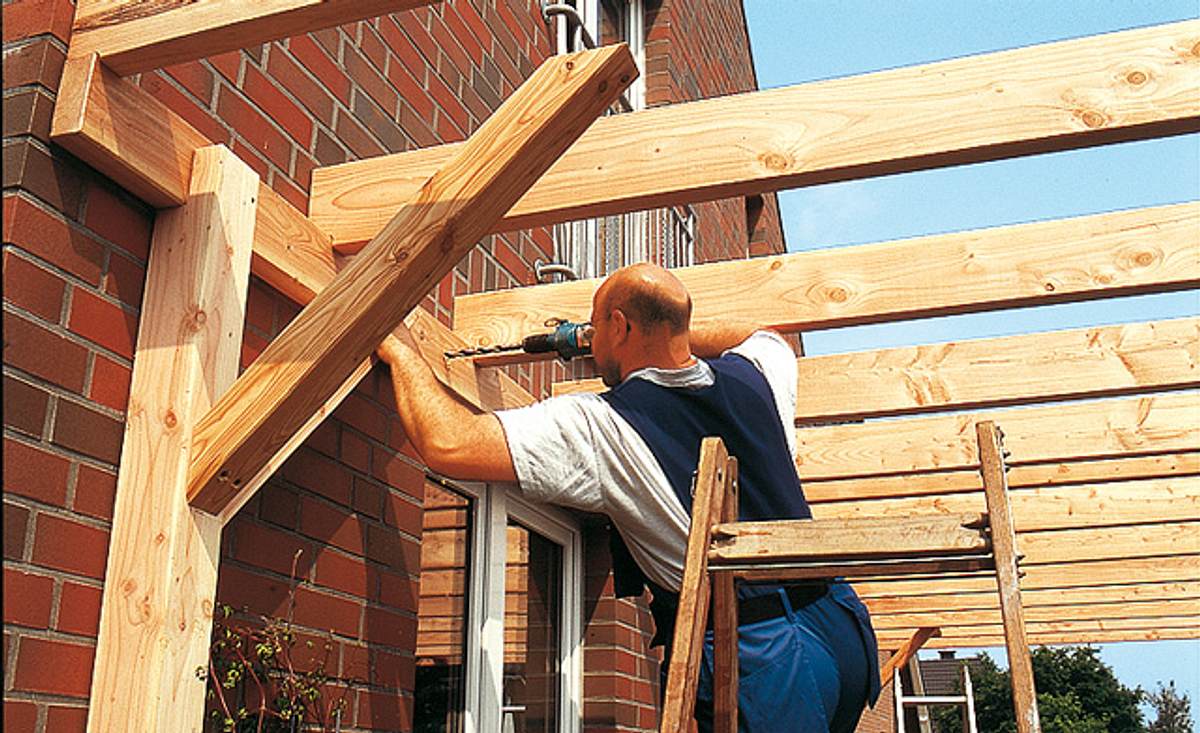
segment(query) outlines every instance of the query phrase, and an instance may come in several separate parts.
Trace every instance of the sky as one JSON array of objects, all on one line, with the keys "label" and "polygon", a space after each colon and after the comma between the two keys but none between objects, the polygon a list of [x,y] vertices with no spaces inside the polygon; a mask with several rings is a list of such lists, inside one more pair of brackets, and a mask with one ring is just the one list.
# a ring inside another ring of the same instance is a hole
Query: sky
[{"label": "sky", "polygon": [[[778,194],[789,252],[1076,216],[1200,199],[1200,135],[1184,136],[798,189]],[[760,88],[768,88],[863,73],[1199,17],[1199,0],[744,0]],[[805,333],[805,350],[812,355],[1165,318],[1200,315],[1200,293],[1190,292],[1111,299],[1099,302],[1061,305]],[[1193,719],[1200,719],[1200,640],[1101,645],[1103,659],[1126,685],[1154,689],[1159,681],[1171,680],[1192,698]],[[1003,649],[990,649],[991,656],[1004,660]]]}]

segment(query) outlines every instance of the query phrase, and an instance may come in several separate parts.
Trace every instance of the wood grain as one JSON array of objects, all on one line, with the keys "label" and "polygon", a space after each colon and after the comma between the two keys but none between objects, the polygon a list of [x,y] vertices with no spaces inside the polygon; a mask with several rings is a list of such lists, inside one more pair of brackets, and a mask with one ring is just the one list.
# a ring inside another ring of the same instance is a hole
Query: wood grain
[{"label": "wood grain", "polygon": [[430,4],[438,0],[257,0],[251,3],[240,0],[205,0],[201,2],[145,2],[102,0],[79,0],[70,47],[70,56],[100,55],[111,69],[123,76],[252,46],[341,24]]},{"label": "wood grain", "polygon": [[940,635],[940,629],[936,627],[920,627],[908,639],[904,641],[880,669],[881,684],[885,687],[892,682],[892,677],[895,671],[906,667],[912,658],[925,644],[930,639]]},{"label": "wood grain", "polygon": [[965,468],[977,466],[972,425],[982,419],[991,419],[1003,428],[1011,455],[1010,465],[1195,450],[1200,444],[1200,392],[1191,390],[1177,393],[1073,402],[1046,406],[1013,408],[982,413],[962,413],[797,429],[798,470],[802,479],[833,478]]},{"label": "wood grain", "polygon": [[195,668],[206,665],[222,527],[216,518],[190,508],[186,501],[186,479],[193,426],[236,377],[241,347],[258,177],[223,146],[197,150],[189,203],[159,215],[154,226],[117,487],[89,709],[88,731],[193,730],[203,711],[205,688],[195,677]]},{"label": "wood grain", "polygon": [[[1194,47],[1200,38],[1200,22],[1188,21],[831,80],[652,109],[600,120],[495,227],[499,232],[577,219],[824,183],[1200,130],[1200,64]],[[391,212],[454,152],[450,145],[315,170],[311,215],[340,245],[369,240],[386,222]]]},{"label": "wood grain", "polygon": [[[1114,629],[1104,622],[1077,622],[1068,630],[1036,624],[1031,626],[1028,636],[1031,643],[1040,645],[1126,642],[1200,638],[1200,630],[1195,627],[1163,627],[1158,624],[1164,619],[1157,619],[1153,624],[1139,628]],[[1003,639],[997,627],[978,627],[971,629],[954,629],[955,635],[934,639],[927,643],[928,648],[958,649],[980,647],[997,647],[1003,645]],[[881,644],[890,641],[892,637],[881,637]]]},{"label": "wood grain", "polygon": [[197,507],[220,514],[239,490],[334,393],[431,288],[466,253],[523,190],[528,187],[636,75],[635,65],[625,45],[549,58],[472,137],[452,162],[436,174],[367,249],[352,261],[267,348],[196,428],[188,499]]},{"label": "wood grain", "polygon": [[[1159,601],[1183,601],[1200,602],[1200,576],[1196,580],[1156,583],[1150,582],[1062,589],[1030,589],[1022,581],[1022,599],[1026,609],[1045,607],[1072,607],[1093,604],[1137,604]],[[931,594],[920,596],[880,596],[864,600],[874,618],[892,614],[935,613],[966,610],[989,610],[999,612],[998,596],[994,589],[987,591]]]},{"label": "wood grain", "polygon": [[[709,578],[712,587],[713,639],[713,649],[714,733],[738,733],[739,646],[736,584],[732,575],[728,573],[712,573]],[[738,459],[730,456],[726,462],[725,480],[721,489],[724,494],[719,515],[715,518],[724,523],[737,522],[739,515]]]},{"label": "wood grain", "polygon": [[[798,331],[1142,293],[1177,290],[1200,285],[1200,203],[1194,202],[1105,213],[1096,215],[701,265],[673,270],[693,296],[693,324],[747,322],[784,331]],[[540,330],[548,317],[589,320],[592,296],[599,280],[584,280],[463,296],[455,299],[455,330],[472,345],[511,343]]]}]

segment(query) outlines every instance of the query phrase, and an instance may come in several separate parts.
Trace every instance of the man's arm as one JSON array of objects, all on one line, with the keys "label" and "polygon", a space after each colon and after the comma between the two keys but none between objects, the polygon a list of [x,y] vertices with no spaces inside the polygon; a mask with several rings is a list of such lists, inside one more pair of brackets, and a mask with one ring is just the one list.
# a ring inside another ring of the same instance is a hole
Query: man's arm
[{"label": "man's arm", "polygon": [[[493,482],[498,481],[515,482],[516,476],[504,431],[499,420],[494,414],[474,412],[452,394],[437,378],[412,344],[390,334],[377,351],[381,359],[389,365],[399,416],[406,434],[422,458],[431,469],[452,478]],[[402,325],[399,332],[411,342],[407,330]]]},{"label": "man's arm", "polygon": [[717,358],[725,351],[742,343],[754,333],[759,330],[765,330],[760,326],[748,323],[721,323],[705,325],[693,328],[689,335],[690,347],[693,354],[704,359]]}]

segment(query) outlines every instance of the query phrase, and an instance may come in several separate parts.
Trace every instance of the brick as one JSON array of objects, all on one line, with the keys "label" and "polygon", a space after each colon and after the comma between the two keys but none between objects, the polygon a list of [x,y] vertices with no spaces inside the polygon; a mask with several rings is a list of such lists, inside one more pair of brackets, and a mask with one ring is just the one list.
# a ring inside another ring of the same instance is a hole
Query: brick
[{"label": "brick", "polygon": [[417,499],[422,498],[424,493],[424,471],[398,456],[382,450],[376,450],[375,461],[373,475],[380,480],[397,489]]},{"label": "brick", "polygon": [[253,107],[232,88],[221,84],[218,93],[217,111],[219,116],[229,124],[239,136],[282,170],[288,170],[292,147],[287,137],[273,126],[263,114]]},{"label": "brick", "polygon": [[[37,708],[32,702],[7,699],[4,701],[3,728],[11,733],[35,733],[38,713]],[[5,657],[7,660],[7,635],[6,634]]]},{"label": "brick", "polygon": [[340,458],[343,463],[357,470],[367,474],[371,473],[371,449],[368,443],[352,431],[343,429],[341,434],[340,451]]},{"label": "brick", "polygon": [[395,693],[372,691],[358,691],[357,696],[357,714],[355,720],[355,725],[380,730],[408,730],[412,719],[412,698]]},{"label": "brick", "polygon": [[139,86],[149,94],[162,102],[181,117],[207,139],[215,143],[229,144],[230,136],[229,132],[222,123],[213,117],[206,104],[203,108],[191,98],[181,92],[158,73],[145,73],[140,77]]},{"label": "brick", "polygon": [[362,559],[350,557],[327,548],[322,550],[316,559],[316,571],[315,582],[320,585],[364,598],[370,597],[370,590],[366,565]]},{"label": "brick", "polygon": [[19,560],[23,558],[28,525],[29,512],[26,508],[6,502],[3,507],[3,530],[4,558],[8,560]]},{"label": "brick", "polygon": [[33,574],[6,567],[4,571],[3,615],[4,623],[39,629],[48,629],[52,604],[54,583],[52,578]]},{"label": "brick", "polygon": [[239,80],[240,71],[243,55],[241,51],[231,51],[208,57],[207,62],[222,76],[232,84],[237,85]]},{"label": "brick", "polygon": [[357,516],[349,514],[332,506],[325,502],[303,495],[300,500],[300,532],[317,540],[334,546],[356,555],[363,555],[365,533]]},{"label": "brick", "polygon": [[[6,311],[3,316],[4,338],[4,358],[6,365],[21,369],[64,388],[78,393],[82,392],[86,367],[87,352],[84,348],[16,314]],[[54,354],[54,359],[47,359],[46,354]]]},{"label": "brick", "polygon": [[222,562],[219,569],[218,580],[218,587],[216,596],[218,604],[227,604],[237,610],[246,609],[255,613],[272,616],[277,616],[286,612],[289,587],[287,581],[268,576],[239,567],[229,562]]},{"label": "brick", "polygon": [[107,272],[104,281],[104,291],[129,306],[137,308],[141,305],[146,273],[144,267],[131,259],[115,252],[110,255]]},{"label": "brick", "polygon": [[122,422],[80,404],[64,400],[59,401],[52,434],[52,443],[84,454],[113,465],[118,464],[123,435],[123,426]]},{"label": "brick", "polygon": [[384,412],[377,404],[370,401],[360,395],[361,389],[349,395],[338,407],[333,414],[334,419],[344,423],[380,442],[386,441],[388,422],[390,415]]},{"label": "brick", "polygon": [[81,698],[88,696],[94,653],[94,647],[53,640],[48,640],[25,636],[21,640],[16,665],[14,689],[30,692],[41,692]]},{"label": "brick", "polygon": [[73,288],[72,301],[67,326],[75,333],[127,359],[132,360],[135,348],[138,322],[137,316],[124,310],[119,306],[105,300],[81,288]]},{"label": "brick", "polygon": [[259,517],[263,520],[290,529],[295,529],[297,525],[298,503],[298,494],[274,482],[269,482],[258,492],[259,500]]},{"label": "brick", "polygon": [[[491,34],[486,32],[482,37],[477,37],[461,16],[457,6],[445,3],[442,14],[445,24],[461,47],[465,50],[473,65],[477,66],[483,62],[484,48],[479,38],[490,38]],[[463,4],[464,12],[470,11],[469,4]],[[465,67],[464,74],[468,71]]]},{"label": "brick", "polygon": [[372,567],[368,569],[374,574],[378,576],[378,598],[372,598],[385,606],[403,610],[416,611],[418,603],[419,580],[402,573],[397,573],[384,569]]},{"label": "brick", "polygon": [[74,494],[73,507],[75,511],[101,519],[112,520],[117,480],[115,474],[95,468],[86,464],[79,464]]},{"label": "brick", "polygon": [[62,632],[78,634],[95,638],[98,634],[102,596],[102,590],[97,587],[84,585],[67,580],[63,582],[59,606],[58,619],[55,628]]},{"label": "brick", "polygon": [[248,521],[238,521],[234,529],[236,540],[236,551],[233,556],[244,563],[275,572],[292,578],[294,561],[296,578],[305,578],[315,561],[313,544],[292,533],[279,531],[265,525],[256,524]]},{"label": "brick", "polygon": [[413,689],[415,681],[415,660],[410,656],[399,655],[382,649],[371,649],[371,661],[370,682],[378,686],[389,687],[396,689]]},{"label": "brick", "polygon": [[383,519],[386,524],[414,536],[421,536],[422,529],[423,511],[422,506],[414,502],[411,496],[398,492],[390,491],[385,494],[384,515]]},{"label": "brick", "polygon": [[400,124],[405,133],[415,141],[418,147],[428,147],[436,145],[442,142],[434,134],[430,128],[408,104],[401,104],[400,116]]},{"label": "brick", "polygon": [[354,100],[353,111],[355,115],[366,127],[384,146],[387,152],[401,152],[408,148],[408,142],[395,121],[389,115],[379,108],[365,95],[356,94]]},{"label": "brick", "polygon": [[212,71],[198,60],[171,65],[161,69],[165,73],[198,99],[203,104],[211,104],[214,85],[214,77]]},{"label": "brick", "polygon": [[309,76],[295,60],[279,46],[274,46],[269,56],[267,69],[272,78],[295,97],[315,118],[328,126],[332,124],[333,119],[334,99],[326,88]]},{"label": "brick", "polygon": [[60,83],[65,57],[65,52],[46,38],[11,49],[6,49],[3,58],[3,84],[5,89],[31,85],[39,85],[51,91],[56,91]]},{"label": "brick", "polygon": [[359,603],[300,586],[296,591],[295,618],[296,624],[315,629],[325,630],[351,637],[358,637],[362,608]]},{"label": "brick", "polygon": [[316,142],[314,148],[316,161],[322,166],[328,166],[347,161],[346,153],[340,144],[323,129],[318,128],[316,135]]},{"label": "brick", "polygon": [[367,133],[364,127],[349,114],[340,110],[335,123],[335,133],[340,142],[349,148],[356,158],[361,159],[381,155],[385,152],[384,147]]},{"label": "brick", "polygon": [[69,462],[63,457],[6,437],[3,442],[3,482],[5,491],[56,506],[65,506]]},{"label": "brick", "polygon": [[127,367],[97,353],[94,359],[91,387],[89,391],[89,397],[97,402],[120,412],[125,412],[128,402],[131,379],[131,370]]},{"label": "brick", "polygon": [[286,461],[282,468],[282,476],[287,480],[305,489],[345,506],[351,504],[352,486],[352,478],[349,472],[334,461],[308,448],[301,448]]},{"label": "brick", "polygon": [[58,733],[83,733],[86,729],[86,724],[88,708],[82,707],[51,706],[48,710],[46,730]]},{"label": "brick", "polygon": [[3,408],[5,428],[23,432],[35,438],[41,438],[44,429],[49,400],[48,393],[38,387],[5,375],[3,379]]},{"label": "brick", "polygon": [[345,48],[345,68],[350,77],[358,86],[364,92],[389,114],[393,114],[397,106],[398,95],[381,73],[376,69],[355,49],[349,47]]},{"label": "brick", "polygon": [[468,117],[467,112],[456,96],[439,77],[431,77],[429,85],[430,92],[440,107],[453,121],[460,131],[467,130]]},{"label": "brick", "polygon": [[54,103],[51,97],[44,91],[38,88],[30,88],[10,95],[4,99],[2,114],[2,129],[5,138],[20,136],[33,136],[45,143],[49,140],[50,125]]},{"label": "brick", "polygon": [[[385,16],[380,19],[379,30],[381,36],[393,53],[395,57],[414,79],[419,81],[424,79],[427,66],[425,59],[412,41],[400,28],[394,16]],[[397,63],[389,63],[388,76],[392,79],[392,70],[397,68]],[[401,96],[406,97],[405,91],[401,88]]]},{"label": "brick", "polygon": [[108,547],[108,533],[96,528],[41,512],[36,518],[34,537],[33,562],[42,566],[99,579],[103,578]]},{"label": "brick", "polygon": [[384,489],[369,480],[356,476],[354,480],[353,499],[352,505],[355,511],[375,519],[380,519],[382,515],[382,508]]},{"label": "brick", "polygon": [[451,64],[462,74],[470,73],[471,65],[471,60],[457,39],[447,26],[445,21],[435,13],[431,17],[430,32],[443,54],[439,59],[438,69],[443,70],[445,62]]},{"label": "brick", "polygon": [[382,608],[367,607],[364,619],[364,641],[374,645],[386,645],[400,649],[411,650],[415,648],[417,624],[416,619],[411,615],[406,615]]},{"label": "brick", "polygon": [[420,571],[420,549],[418,543],[401,537],[395,530],[372,523],[366,523],[367,540],[366,545],[366,556],[370,559],[383,564],[392,570],[417,575]]},{"label": "brick", "polygon": [[3,210],[3,239],[5,243],[12,244],[94,285],[99,285],[104,252],[103,246],[91,237],[22,197],[5,196]]},{"label": "brick", "polygon": [[271,172],[269,164],[265,158],[256,150],[245,143],[242,139],[239,138],[234,140],[230,147],[232,151],[244,162],[252,168],[262,181],[268,180],[271,176]]},{"label": "brick", "polygon": [[88,228],[134,257],[143,264],[147,261],[151,239],[154,214],[152,210],[133,199],[117,193],[105,186],[93,185],[88,188],[84,223]]},{"label": "brick", "polygon": [[305,112],[282,92],[256,68],[247,64],[242,90],[266,115],[286,132],[301,146],[307,148],[312,137],[312,122]]},{"label": "brick", "polygon": [[336,64],[336,56],[331,58],[326,51],[308,35],[291,37],[288,41],[288,49],[303,66],[327,89],[344,104],[350,104],[350,82],[345,72]]},{"label": "brick", "polygon": [[360,40],[357,48],[376,69],[382,70],[386,68],[388,56],[388,50],[376,29],[368,22],[358,23],[360,31]]},{"label": "brick", "polygon": [[12,250],[3,254],[3,291],[4,299],[52,323],[60,322],[65,286],[63,279],[56,274],[16,254]]},{"label": "brick", "polygon": [[302,211],[307,208],[308,198],[306,192],[299,187],[290,179],[276,172],[270,176],[270,184],[273,190],[278,193],[285,199],[298,211]]},{"label": "brick", "polygon": [[58,0],[16,0],[4,5],[3,20],[3,42],[7,44],[11,41],[47,33],[53,35],[65,44],[69,41],[73,16],[72,4]]},{"label": "brick", "polygon": [[64,160],[53,156],[42,147],[31,142],[30,138],[22,138],[5,144],[3,151],[3,182],[5,187],[23,189],[42,199],[55,209],[63,212],[70,217],[74,217],[78,210],[81,196],[81,180],[78,170]]}]

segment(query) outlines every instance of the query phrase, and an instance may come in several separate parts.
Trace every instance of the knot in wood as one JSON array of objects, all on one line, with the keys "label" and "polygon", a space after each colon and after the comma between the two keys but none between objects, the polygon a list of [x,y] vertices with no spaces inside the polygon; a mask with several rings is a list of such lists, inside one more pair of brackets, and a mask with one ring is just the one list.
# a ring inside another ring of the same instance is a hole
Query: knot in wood
[{"label": "knot in wood", "polygon": [[777,259],[770,264],[769,270],[776,271],[783,267],[783,263],[781,260]]},{"label": "knot in wood", "polygon": [[766,168],[773,171],[784,171],[790,168],[792,164],[791,158],[787,155],[776,152],[768,152],[759,156],[760,163]]},{"label": "knot in wood", "polygon": [[187,327],[191,332],[196,332],[202,329],[207,319],[207,315],[204,310],[197,307],[187,320]]},{"label": "knot in wood", "polygon": [[1131,86],[1143,86],[1149,79],[1149,75],[1144,71],[1135,69],[1127,73],[1124,78],[1125,82]]},{"label": "knot in wood", "polygon": [[1107,126],[1109,119],[1104,113],[1094,109],[1076,110],[1075,116],[1087,127],[1093,129],[1098,129]]},{"label": "knot in wood", "polygon": [[1157,259],[1153,253],[1146,251],[1141,251],[1132,256],[1131,260],[1134,265],[1138,267],[1148,267],[1154,264]]},{"label": "knot in wood", "polygon": [[163,422],[167,428],[174,428],[178,423],[178,419],[173,410],[168,409],[164,416]]}]

